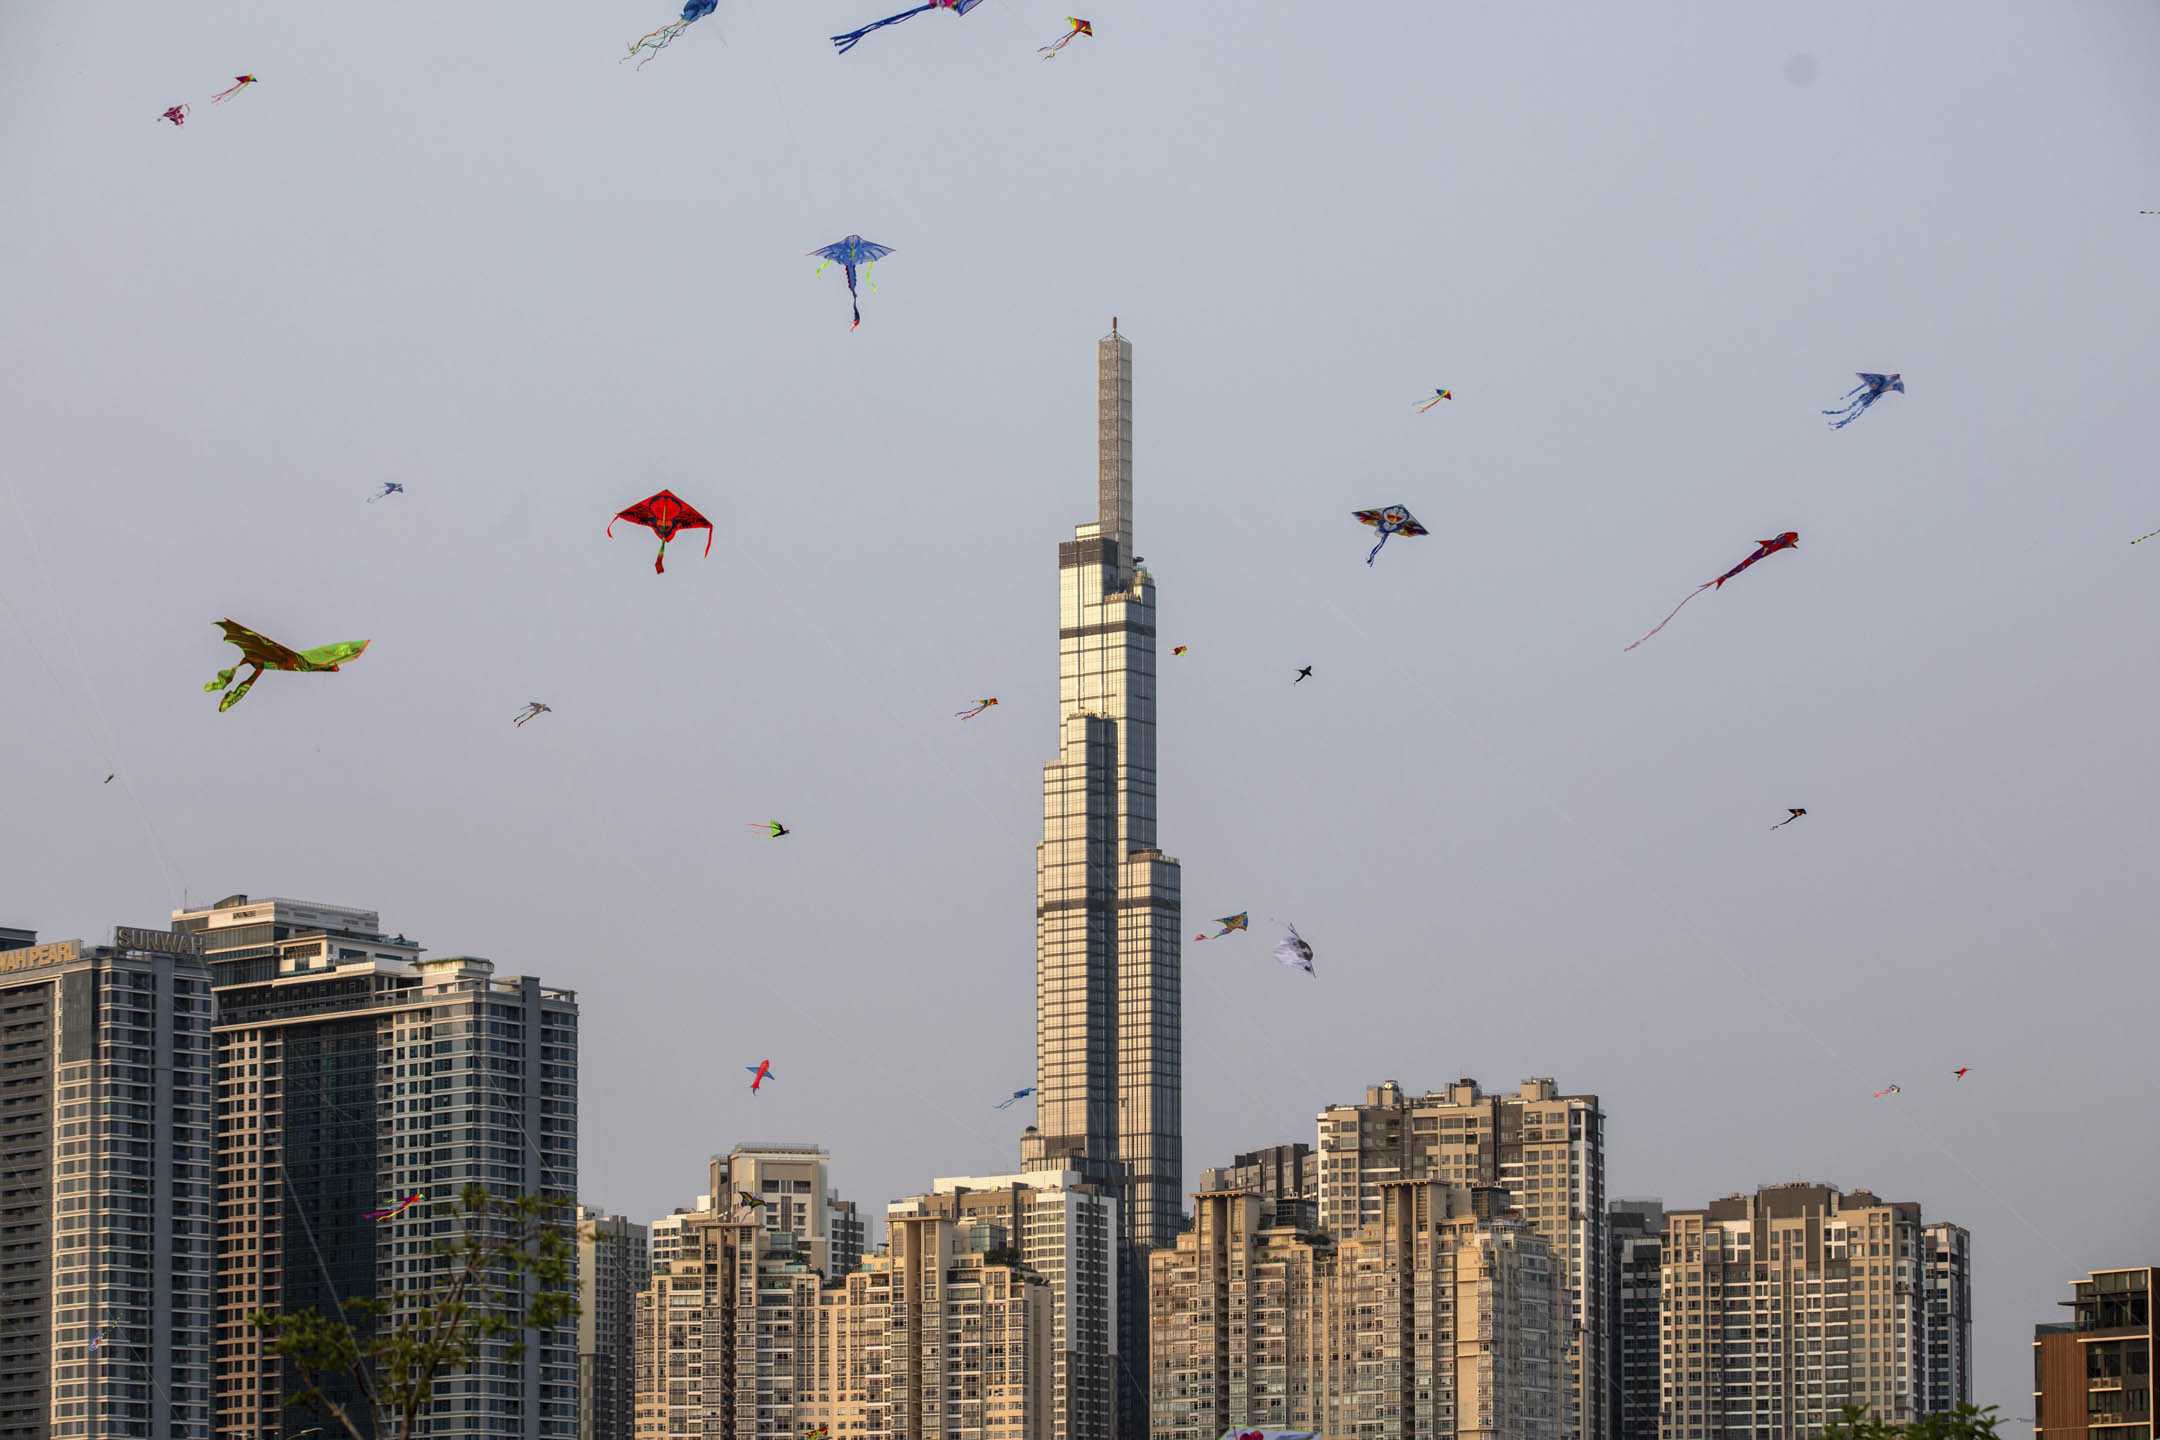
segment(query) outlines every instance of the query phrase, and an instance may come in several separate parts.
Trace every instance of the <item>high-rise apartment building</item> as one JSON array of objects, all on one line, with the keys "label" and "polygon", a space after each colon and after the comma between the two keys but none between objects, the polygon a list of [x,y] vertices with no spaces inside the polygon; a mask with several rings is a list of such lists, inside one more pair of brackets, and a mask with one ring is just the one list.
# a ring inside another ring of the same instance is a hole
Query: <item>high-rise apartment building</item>
[{"label": "high-rise apartment building", "polygon": [[1921,1383],[1915,1385],[1915,1406],[1925,1412],[1948,1411],[1972,1395],[1970,1263],[1970,1234],[1962,1227],[1943,1221],[1924,1225],[1921,1236],[1924,1260],[1926,1343]]},{"label": "high-rise apartment building", "polygon": [[1523,1223],[1505,1217],[1506,1191],[1393,1180],[1381,1185],[1382,1217],[1349,1239],[1264,1226],[1260,1197],[1242,1192],[1199,1193],[1193,1229],[1151,1257],[1152,1406],[1157,1440],[1208,1440],[1233,1428],[1297,1429],[1375,1440],[1556,1440],[1564,1395],[1561,1269],[1547,1244]]},{"label": "high-rise apartment building", "polygon": [[[255,1311],[338,1313],[347,1299],[429,1289],[438,1270],[431,1243],[455,1234],[461,1188],[475,1182],[500,1195],[543,1193],[565,1197],[567,1226],[577,1182],[577,1007],[574,995],[527,977],[497,977],[490,961],[469,956],[424,961],[419,945],[383,934],[374,911],[238,894],[206,909],[173,912],[173,929],[200,947],[216,984],[218,1267],[216,1282],[218,1430],[268,1440],[310,1428],[316,1420],[284,1406],[290,1380],[247,1318]],[[543,1333],[515,1360],[499,1345],[476,1371],[438,1382],[432,1440],[573,1440],[577,1431],[578,1332],[574,1322]],[[379,1223],[368,1214],[415,1193],[430,1200]]]},{"label": "high-rise apartment building", "polygon": [[576,1233],[579,1316],[578,1320],[579,1408],[578,1440],[632,1440],[634,1433],[634,1338],[637,1295],[649,1285],[648,1235],[644,1226],[582,1205],[578,1212]]},{"label": "high-rise apartment building", "polygon": [[2074,1299],[2062,1303],[2074,1311],[2071,1322],[2036,1325],[2034,1344],[2034,1428],[2036,1440],[2154,1440],[2152,1395],[2155,1351],[2154,1299],[2160,1268],[2148,1266],[2094,1271],[2073,1283]]},{"label": "high-rise apartment building", "polygon": [[[1806,1440],[1849,1405],[1863,1406],[1890,1423],[1906,1423],[1928,1410],[1928,1253],[1919,1205],[1818,1184],[1791,1183],[1726,1197],[1701,1210],[1667,1211],[1662,1253],[1661,1430],[1662,1440]],[[1970,1399],[1969,1389],[1949,1396],[1950,1405]]]},{"label": "high-rise apartment building", "polygon": [[[838,1280],[861,1264],[867,1229],[853,1202],[844,1200],[829,1184],[830,1154],[814,1145],[777,1143],[736,1146],[726,1157],[714,1156],[709,1163],[710,1195],[700,1198],[700,1208],[734,1209],[748,1207],[769,1230],[786,1231],[798,1237],[800,1251],[825,1278]],[[744,1196],[756,1198],[751,1206]]]},{"label": "high-rise apartment building", "polygon": [[36,931],[0,926],[0,951],[33,947],[36,943]]},{"label": "high-rise apartment building", "polygon": [[1608,1347],[1609,1414],[1614,1440],[1658,1440],[1660,1425],[1661,1296],[1663,1208],[1658,1200],[1619,1200],[1611,1202],[1607,1218],[1609,1242],[1607,1343]]},{"label": "high-rise apartment building", "polygon": [[1441,1091],[1410,1097],[1393,1081],[1367,1090],[1364,1104],[1331,1106],[1318,1115],[1319,1215],[1321,1228],[1342,1237],[1380,1219],[1382,1185],[1395,1180],[1441,1180],[1461,1185],[1502,1187],[1514,1195],[1520,1219],[1546,1241],[1565,1274],[1567,1351],[1562,1435],[1568,1440],[1604,1440],[1611,1388],[1605,1372],[1607,1302],[1603,1118],[1596,1095],[1565,1095],[1549,1078],[1532,1078],[1511,1094],[1486,1094],[1473,1079],[1461,1079]]},{"label": "high-rise apartment building", "polygon": [[86,947],[79,941],[10,947],[0,954],[0,1435],[10,1440],[114,1436],[156,1440],[207,1440],[211,1432],[211,996],[209,976],[192,943],[164,932],[117,927],[111,946]]},{"label": "high-rise apartment building", "polygon": [[1060,736],[1058,758],[1045,767],[1044,835],[1038,850],[1037,1131],[1023,1145],[1023,1169],[1077,1173],[1089,1183],[1117,1188],[1125,1251],[1119,1325],[1129,1344],[1120,1373],[1121,1432],[1145,1434],[1146,1255],[1176,1235],[1183,1215],[1180,865],[1159,848],[1156,831],[1155,596],[1152,578],[1133,551],[1131,348],[1114,326],[1098,346],[1098,518],[1060,546]]},{"label": "high-rise apartment building", "polygon": [[1258,1195],[1262,1205],[1261,1222],[1264,1228],[1317,1229],[1318,1223],[1319,1163],[1308,1144],[1294,1143],[1238,1154],[1230,1165],[1202,1170],[1198,1193],[1241,1191]]}]

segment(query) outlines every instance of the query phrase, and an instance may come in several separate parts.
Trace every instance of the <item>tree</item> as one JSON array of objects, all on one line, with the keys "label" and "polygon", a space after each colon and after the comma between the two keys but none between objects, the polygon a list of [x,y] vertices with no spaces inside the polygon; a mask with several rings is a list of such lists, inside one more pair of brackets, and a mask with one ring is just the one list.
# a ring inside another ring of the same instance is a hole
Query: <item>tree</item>
[{"label": "tree", "polygon": [[[524,1330],[559,1327],[579,1315],[572,1272],[573,1243],[562,1217],[570,1202],[548,1195],[494,1196],[480,1185],[468,1185],[458,1198],[459,1212],[449,1221],[457,1234],[434,1240],[424,1288],[398,1291],[388,1299],[348,1298],[340,1315],[325,1316],[312,1309],[292,1314],[257,1312],[250,1321],[268,1336],[265,1351],[284,1360],[298,1383],[287,1405],[316,1405],[354,1440],[408,1440],[432,1407],[436,1382],[447,1373],[468,1370],[484,1358],[513,1362],[525,1352]],[[349,1379],[371,1409],[372,1429],[324,1388],[335,1376]]]},{"label": "tree", "polygon": [[1821,1434],[1821,1440],[1996,1440],[1996,1426],[2000,1423],[1994,1406],[1980,1408],[1963,1401],[1952,1410],[1926,1414],[1900,1426],[1869,1414],[1865,1405],[1844,1406],[1842,1419],[1828,1423]]}]

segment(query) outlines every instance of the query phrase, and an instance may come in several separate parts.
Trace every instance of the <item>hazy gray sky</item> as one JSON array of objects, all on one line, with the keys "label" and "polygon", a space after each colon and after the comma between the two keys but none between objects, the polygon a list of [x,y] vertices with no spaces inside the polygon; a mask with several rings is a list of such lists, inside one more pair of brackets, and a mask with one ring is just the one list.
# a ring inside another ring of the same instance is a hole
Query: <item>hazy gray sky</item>
[{"label": "hazy gray sky", "polygon": [[[883,31],[843,58],[825,42],[900,0],[729,1],[641,72],[616,59],[672,2],[31,4],[0,13],[0,656],[13,690],[0,773],[0,922],[88,938],[235,890],[376,906],[389,929],[581,991],[585,1198],[642,1217],[690,1201],[708,1153],[752,1137],[823,1142],[845,1191],[874,1209],[941,1174],[1011,1170],[1030,1110],[989,1107],[1033,1075],[1033,852],[1055,728],[1056,543],[1093,515],[1093,344],[1115,313],[1136,347],[1137,527],[1164,621],[1161,835],[1184,865],[1187,920],[1250,908],[1257,930],[1187,956],[1188,1177],[1244,1147],[1311,1137],[1314,1111],[1374,1083],[1552,1075],[1608,1107],[1611,1192],[1685,1204],[1791,1177],[1870,1187],[1974,1230],[1981,1398],[2029,1414],[2028,1336],[2085,1268],[2154,1261],[2154,728],[2160,547],[2152,465],[2160,192],[2160,11],[2139,3],[1516,6],[1088,1],[1097,34],[1040,63],[1068,7],[1004,0]],[[199,686],[232,658],[212,626],[228,615],[297,646],[373,637],[339,676],[269,676],[228,715]],[[654,577],[646,532],[602,536],[612,512],[666,485],[717,522]],[[895,247],[850,335],[844,282],[804,253],[854,231]],[[1621,647],[1780,529],[1802,537],[1630,654]],[[1352,509],[1395,501],[1432,528],[1367,567]],[[1821,421],[1861,369],[1902,371],[1910,387],[1841,433]],[[1274,966],[1264,915],[1293,919],[1318,950],[1316,980]],[[777,1078],[752,1102],[741,1067],[768,1057]],[[244,70],[262,82],[223,107],[205,102]]]}]

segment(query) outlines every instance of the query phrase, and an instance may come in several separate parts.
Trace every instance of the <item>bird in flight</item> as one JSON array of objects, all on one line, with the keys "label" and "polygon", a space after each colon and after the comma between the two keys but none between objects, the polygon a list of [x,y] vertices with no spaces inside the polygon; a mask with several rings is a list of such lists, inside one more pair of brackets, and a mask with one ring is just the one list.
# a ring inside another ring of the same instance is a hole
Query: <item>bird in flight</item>
[{"label": "bird in flight", "polygon": [[1292,683],[1301,683],[1305,679],[1311,677],[1313,670],[1313,666],[1307,665],[1298,671],[1296,680]]}]

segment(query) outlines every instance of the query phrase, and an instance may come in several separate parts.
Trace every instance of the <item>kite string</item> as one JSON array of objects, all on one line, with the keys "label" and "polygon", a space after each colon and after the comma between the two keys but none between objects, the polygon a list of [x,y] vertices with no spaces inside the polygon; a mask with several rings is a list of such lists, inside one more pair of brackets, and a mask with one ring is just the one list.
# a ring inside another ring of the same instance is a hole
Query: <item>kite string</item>
[{"label": "kite string", "polygon": [[1686,604],[1705,590],[1712,588],[1715,582],[1705,582],[1686,597],[1662,620],[1652,630],[1636,641],[1625,647],[1625,651],[1631,651],[1663,629],[1679,612]]}]

